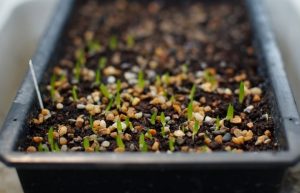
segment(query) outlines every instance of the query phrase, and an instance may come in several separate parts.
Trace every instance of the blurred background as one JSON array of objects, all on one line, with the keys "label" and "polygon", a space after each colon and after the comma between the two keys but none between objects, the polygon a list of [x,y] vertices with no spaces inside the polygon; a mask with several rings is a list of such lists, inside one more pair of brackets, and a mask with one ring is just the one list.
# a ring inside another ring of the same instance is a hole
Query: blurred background
[{"label": "blurred background", "polygon": [[[46,29],[49,20],[58,1],[59,0],[0,0],[0,88],[1,92],[0,97],[0,126],[1,126],[12,101],[16,94],[18,88],[28,67],[28,61],[35,51],[38,41]],[[300,38],[300,0],[260,0],[264,5],[271,24],[285,64],[285,68],[294,94],[298,109],[300,109],[300,56],[299,52]],[[14,170],[6,167],[0,162],[0,193],[23,193],[17,175]],[[291,169],[289,180],[294,184],[292,192],[295,193],[300,192],[300,166]]]}]

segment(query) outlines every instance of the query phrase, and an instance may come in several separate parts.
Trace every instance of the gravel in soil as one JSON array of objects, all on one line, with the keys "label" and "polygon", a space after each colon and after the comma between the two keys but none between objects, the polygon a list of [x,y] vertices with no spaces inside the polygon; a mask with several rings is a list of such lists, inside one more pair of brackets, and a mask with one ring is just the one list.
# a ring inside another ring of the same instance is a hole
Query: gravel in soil
[{"label": "gravel in soil", "polygon": [[136,1],[128,2],[124,0],[100,2],[89,0],[79,2],[69,24],[59,45],[59,59],[47,73],[41,87],[45,109],[41,110],[33,109],[25,126],[26,138],[19,146],[20,151],[34,152],[39,151],[76,151],[99,152],[113,151],[118,152],[130,151],[175,152],[201,152],[224,151],[232,152],[277,150],[278,146],[274,133],[274,125],[270,109],[270,100],[267,80],[259,72],[260,66],[253,47],[251,29],[243,6],[238,3],[227,3],[222,1],[215,3],[206,3],[187,1],[177,4],[171,4],[164,1],[152,1],[145,3]]}]

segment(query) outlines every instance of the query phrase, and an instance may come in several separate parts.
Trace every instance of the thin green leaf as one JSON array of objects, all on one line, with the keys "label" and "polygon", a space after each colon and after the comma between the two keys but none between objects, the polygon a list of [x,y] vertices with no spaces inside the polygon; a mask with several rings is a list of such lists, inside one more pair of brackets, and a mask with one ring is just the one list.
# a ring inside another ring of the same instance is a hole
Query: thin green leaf
[{"label": "thin green leaf", "polygon": [[169,149],[172,153],[175,149],[175,145],[174,147],[175,142],[175,138],[174,137],[170,137],[169,140]]},{"label": "thin green leaf", "polygon": [[200,126],[198,125],[200,125],[199,121],[196,120],[194,126],[192,136],[192,137],[194,141],[194,137],[198,132],[200,128]]},{"label": "thin green leaf", "polygon": [[234,115],[234,107],[231,105],[233,104],[229,104],[227,111],[226,119],[228,120],[232,120],[232,119]]},{"label": "thin green leaf", "polygon": [[49,127],[51,128],[48,130],[48,142],[50,146],[51,150],[51,151],[55,151],[54,146],[54,142],[53,131],[53,127]]},{"label": "thin green leaf", "polygon": [[55,152],[60,152],[60,149],[58,144],[56,142],[54,145]]},{"label": "thin green leaf", "polygon": [[100,51],[101,47],[99,43],[93,40],[90,40],[88,43],[88,51],[90,55],[92,55]]},{"label": "thin green leaf", "polygon": [[216,121],[216,130],[219,130],[220,128],[220,120],[219,116],[217,116]]},{"label": "thin green leaf", "polygon": [[120,134],[119,133],[116,137],[116,142],[118,147],[124,149],[125,149],[125,146],[121,138]]},{"label": "thin green leaf", "polygon": [[138,76],[138,86],[143,89],[144,89],[145,82],[144,78],[144,74],[143,71],[139,71]]},{"label": "thin green leaf", "polygon": [[98,62],[99,68],[100,69],[102,69],[106,66],[107,62],[107,58],[103,56],[103,57],[100,58]]},{"label": "thin green leaf", "polygon": [[104,84],[103,84],[100,85],[100,90],[101,92],[106,98],[110,98],[110,96],[109,92],[107,88]]},{"label": "thin green leaf", "polygon": [[101,81],[101,70],[99,69],[96,70],[95,83],[97,85],[99,85]]},{"label": "thin green leaf", "polygon": [[164,112],[161,112],[160,117],[161,124],[164,126],[166,125],[165,116]]},{"label": "thin green leaf", "polygon": [[72,89],[72,93],[73,99],[74,101],[78,101],[77,89],[76,86],[73,86]]},{"label": "thin green leaf", "polygon": [[41,152],[45,151],[44,150],[42,143],[39,143],[38,147],[38,151]]},{"label": "thin green leaf", "polygon": [[120,120],[117,120],[117,128],[118,134],[124,133],[123,132],[123,130],[122,125]]},{"label": "thin green leaf", "polygon": [[157,115],[157,111],[155,111],[151,116],[150,123],[153,125],[155,125]]},{"label": "thin green leaf", "polygon": [[129,48],[133,48],[135,44],[135,40],[133,36],[132,35],[128,35],[127,38],[126,42],[127,44],[128,49]]},{"label": "thin green leaf", "polygon": [[239,103],[241,103],[242,104],[244,100],[245,93],[244,86],[244,82],[241,82],[239,88]]},{"label": "thin green leaf", "polygon": [[193,112],[193,101],[190,101],[188,105],[187,116],[189,121],[190,119],[191,121],[193,114],[192,115]]},{"label": "thin green leaf", "polygon": [[195,93],[196,89],[196,85],[194,84],[191,90],[189,95],[189,99],[192,101],[194,98]]},{"label": "thin green leaf", "polygon": [[215,85],[217,81],[215,76],[210,72],[207,70],[205,70],[204,75],[204,79],[208,82],[212,84],[210,85]]},{"label": "thin green leaf", "polygon": [[83,140],[83,146],[86,151],[90,146],[90,143],[88,137],[85,137]]},{"label": "thin green leaf", "polygon": [[145,138],[143,133],[141,133],[139,139],[139,145],[140,151],[145,152],[147,152],[148,149],[147,144],[145,141]]},{"label": "thin green leaf", "polygon": [[112,106],[114,101],[112,97],[110,100],[110,101],[105,110],[106,112],[110,111],[110,110]]},{"label": "thin green leaf", "polygon": [[118,41],[116,36],[111,36],[109,40],[109,48],[112,50],[116,50],[118,45]]},{"label": "thin green leaf", "polygon": [[94,128],[93,127],[94,120],[91,114],[89,117],[89,120],[90,128]]}]

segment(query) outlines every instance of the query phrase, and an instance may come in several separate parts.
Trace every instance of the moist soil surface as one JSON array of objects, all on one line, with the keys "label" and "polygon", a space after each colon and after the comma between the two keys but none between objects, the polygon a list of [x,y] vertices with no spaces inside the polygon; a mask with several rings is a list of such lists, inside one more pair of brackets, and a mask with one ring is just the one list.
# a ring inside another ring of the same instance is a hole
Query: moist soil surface
[{"label": "moist soil surface", "polygon": [[40,85],[45,109],[33,108],[25,124],[26,138],[19,146],[18,150],[27,152],[44,151],[77,151],[100,152],[113,151],[117,152],[130,151],[173,152],[197,152],[228,151],[232,152],[277,150],[278,146],[274,133],[274,127],[270,104],[269,87],[266,79],[260,73],[261,68],[256,56],[250,27],[245,8],[236,1],[230,4],[225,2],[205,3],[190,1],[178,4],[161,1],[142,2],[134,1],[109,1],[100,2],[90,0],[79,2],[72,14],[62,39],[58,44],[59,58],[45,74],[44,82]]}]

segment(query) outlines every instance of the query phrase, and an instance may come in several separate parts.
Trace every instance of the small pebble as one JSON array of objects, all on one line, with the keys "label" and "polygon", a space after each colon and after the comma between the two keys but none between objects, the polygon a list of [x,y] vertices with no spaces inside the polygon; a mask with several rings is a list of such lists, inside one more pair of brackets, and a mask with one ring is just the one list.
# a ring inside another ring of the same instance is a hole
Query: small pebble
[{"label": "small pebble", "polygon": [[106,148],[110,146],[110,142],[108,141],[103,141],[101,144],[102,147],[106,147]]},{"label": "small pebble", "polygon": [[231,140],[232,137],[230,133],[226,133],[223,137],[222,141],[223,139],[223,142],[227,142]]},{"label": "small pebble", "polygon": [[[121,121],[122,130],[124,131],[127,127],[126,123],[122,122]],[[112,126],[113,128],[117,128],[117,122],[115,122]]]},{"label": "small pebble", "polygon": [[61,147],[61,151],[66,152],[68,149],[67,145],[62,145]]},{"label": "small pebble", "polygon": [[142,118],[143,114],[144,113],[140,112],[135,114],[135,118],[138,119]]},{"label": "small pebble", "polygon": [[67,139],[63,137],[60,137],[59,140],[60,145],[66,145],[67,143]]},{"label": "small pebble", "polygon": [[237,115],[236,115],[229,121],[232,123],[236,124],[240,124],[242,121],[241,117]]},{"label": "small pebble", "polygon": [[223,139],[222,135],[217,135],[214,139],[218,144],[222,144]]},{"label": "small pebble", "polygon": [[115,116],[114,115],[114,114],[110,112],[110,114],[109,112],[106,116],[106,120],[110,121],[114,121]]},{"label": "small pebble", "polygon": [[181,137],[179,137],[176,139],[176,143],[179,145],[182,145],[185,141],[185,139]]},{"label": "small pebble", "polygon": [[110,76],[107,78],[107,82],[110,84],[112,84],[116,82],[116,78],[114,76]]},{"label": "small pebble", "polygon": [[151,148],[154,152],[155,151],[159,150],[159,145],[160,145],[158,141],[155,141],[152,146]]},{"label": "small pebble", "polygon": [[247,106],[244,110],[244,112],[250,113],[254,108],[254,106],[252,105]]},{"label": "small pebble", "polygon": [[60,126],[58,130],[59,136],[62,136],[66,134],[67,132],[67,127],[65,126]]},{"label": "small pebble", "polygon": [[251,129],[251,127],[252,129],[254,125],[253,122],[249,122],[248,124],[247,122],[247,127]]},{"label": "small pebble", "polygon": [[177,137],[181,137],[185,136],[185,133],[181,130],[176,130],[174,133],[175,136]]},{"label": "small pebble", "polygon": [[25,150],[28,152],[36,152],[37,150],[34,146],[30,146]]},{"label": "small pebble", "polygon": [[132,105],[135,106],[140,103],[140,99],[136,97],[132,100]]},{"label": "small pebble", "polygon": [[41,137],[34,137],[32,138],[33,142],[37,143],[41,143],[43,140],[43,138]]},{"label": "small pebble", "polygon": [[77,106],[77,109],[85,109],[85,105],[83,104],[77,104],[76,108]]},{"label": "small pebble", "polygon": [[57,103],[56,106],[56,108],[60,110],[60,109],[64,109],[62,108],[64,107],[62,103]]}]

